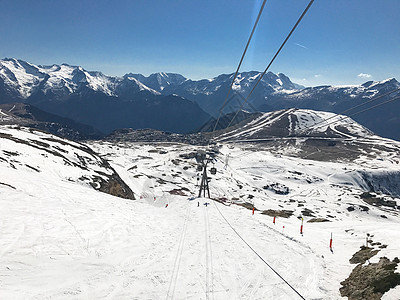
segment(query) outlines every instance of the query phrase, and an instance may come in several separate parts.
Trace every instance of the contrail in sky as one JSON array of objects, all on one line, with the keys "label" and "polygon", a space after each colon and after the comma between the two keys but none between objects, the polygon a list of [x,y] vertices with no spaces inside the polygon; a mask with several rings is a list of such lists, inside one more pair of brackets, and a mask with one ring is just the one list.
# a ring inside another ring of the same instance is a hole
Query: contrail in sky
[{"label": "contrail in sky", "polygon": [[296,45],[305,49],[309,49],[307,47],[298,43],[293,43]]}]

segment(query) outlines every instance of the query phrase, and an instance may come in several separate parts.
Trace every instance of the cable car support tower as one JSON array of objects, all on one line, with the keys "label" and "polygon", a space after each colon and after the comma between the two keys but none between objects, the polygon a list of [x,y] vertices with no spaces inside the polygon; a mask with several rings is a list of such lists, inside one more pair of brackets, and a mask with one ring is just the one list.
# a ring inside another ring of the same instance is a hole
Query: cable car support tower
[{"label": "cable car support tower", "polygon": [[[206,197],[206,191],[209,199],[210,198],[209,183],[212,179],[208,177],[207,172],[207,167],[208,163],[213,162],[214,162],[215,158],[209,153],[204,152],[206,151],[199,151],[196,155],[196,160],[198,164],[197,169],[197,170],[202,172],[202,174],[199,192],[198,197],[201,197],[203,192],[203,197]],[[216,169],[217,168],[213,167],[210,170],[210,174],[215,175],[216,173]]]}]

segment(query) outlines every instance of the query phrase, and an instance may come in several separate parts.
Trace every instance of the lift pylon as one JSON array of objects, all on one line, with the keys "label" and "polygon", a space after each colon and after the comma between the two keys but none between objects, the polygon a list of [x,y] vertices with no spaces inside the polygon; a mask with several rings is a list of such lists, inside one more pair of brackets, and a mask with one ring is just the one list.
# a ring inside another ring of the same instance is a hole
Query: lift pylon
[{"label": "lift pylon", "polygon": [[[199,192],[198,197],[201,197],[203,193],[203,197],[206,197],[206,191],[209,199],[210,198],[209,183],[211,179],[211,178],[208,177],[207,172],[207,167],[208,163],[213,161],[213,157],[209,155],[207,155],[205,151],[199,151],[196,155],[196,160],[199,165],[198,164],[198,169],[199,171],[201,167],[202,174]],[[216,174],[216,170],[214,167],[212,173]]]}]

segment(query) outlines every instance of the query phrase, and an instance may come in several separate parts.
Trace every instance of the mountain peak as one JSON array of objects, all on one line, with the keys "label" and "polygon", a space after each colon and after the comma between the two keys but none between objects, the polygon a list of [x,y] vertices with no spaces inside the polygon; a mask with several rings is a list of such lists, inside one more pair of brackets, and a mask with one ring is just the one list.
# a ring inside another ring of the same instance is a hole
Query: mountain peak
[{"label": "mountain peak", "polygon": [[[6,92],[11,99],[26,99],[39,93],[50,94],[57,100],[63,100],[71,94],[77,93],[83,89],[87,89],[103,93],[109,96],[118,96],[118,82],[122,82],[122,78],[106,76],[102,72],[96,71],[87,71],[81,66],[74,66],[64,63],[60,65],[54,64],[50,66],[35,65],[15,58],[7,58],[0,61],[0,80],[4,81],[6,88]],[[136,92],[147,90],[154,94],[159,93],[147,87],[142,82],[130,81],[130,85],[136,85],[129,90]]]},{"label": "mountain peak", "polygon": [[173,73],[157,72],[159,73],[154,73],[146,77],[141,74],[134,74],[130,73],[123,76],[125,77],[127,76],[135,78],[140,81],[145,85],[150,88],[158,92],[162,92],[166,87],[179,85],[187,80],[185,77],[179,74]]}]

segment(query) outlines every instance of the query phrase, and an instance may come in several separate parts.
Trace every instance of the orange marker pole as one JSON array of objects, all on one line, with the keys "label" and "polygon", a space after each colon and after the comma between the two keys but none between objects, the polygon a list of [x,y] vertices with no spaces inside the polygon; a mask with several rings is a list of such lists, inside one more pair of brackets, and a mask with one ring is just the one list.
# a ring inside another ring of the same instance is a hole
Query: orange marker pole
[{"label": "orange marker pole", "polygon": [[302,221],[300,229],[300,233],[303,234],[303,218],[301,219]]},{"label": "orange marker pole", "polygon": [[274,216],[273,220],[273,224],[275,224],[275,222],[276,216]]},{"label": "orange marker pole", "polygon": [[333,241],[332,234],[331,232],[330,245],[329,245],[331,252],[332,250],[332,243]]},{"label": "orange marker pole", "polygon": [[253,207],[252,211],[252,215],[254,215],[255,208]]}]

